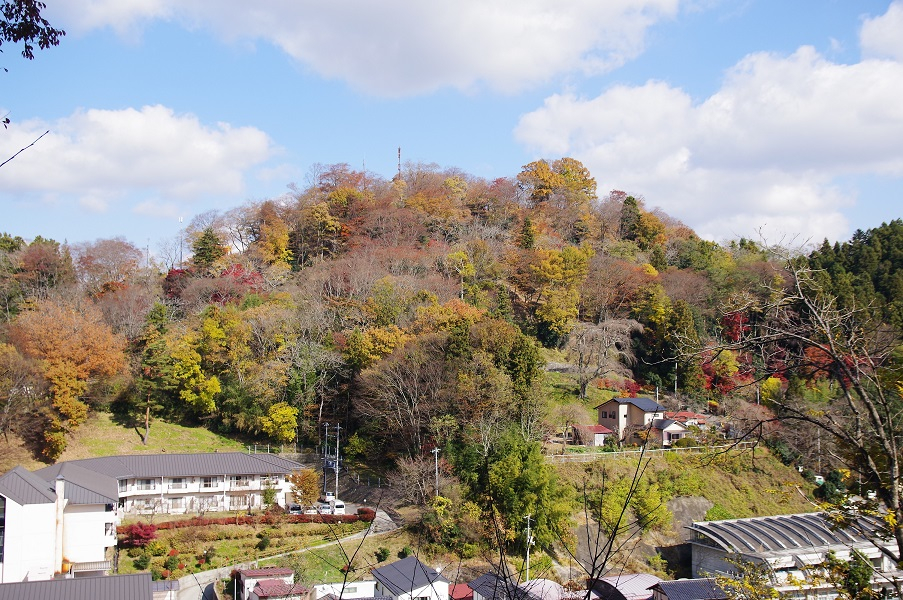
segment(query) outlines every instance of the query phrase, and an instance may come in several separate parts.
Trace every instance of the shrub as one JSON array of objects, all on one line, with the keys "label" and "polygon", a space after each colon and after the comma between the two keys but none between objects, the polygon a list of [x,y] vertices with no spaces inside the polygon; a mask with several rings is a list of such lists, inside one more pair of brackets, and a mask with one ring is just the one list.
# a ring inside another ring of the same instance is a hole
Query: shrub
[{"label": "shrub", "polygon": [[148,568],[150,561],[150,556],[144,554],[134,558],[133,565],[136,570],[142,571]]},{"label": "shrub", "polygon": [[705,520],[718,520],[735,519],[734,515],[721,505],[716,503],[705,513]]},{"label": "shrub", "polygon": [[398,558],[403,559],[413,554],[413,550],[408,546],[404,546],[398,553]]},{"label": "shrub", "polygon": [[256,545],[257,550],[263,551],[267,549],[270,545],[271,541],[269,537],[264,536],[263,538],[262,536]]},{"label": "shrub", "polygon": [[154,540],[145,545],[145,551],[152,556],[163,556],[166,552],[166,545],[162,541],[158,540]]},{"label": "shrub", "polygon": [[166,568],[164,569],[171,571],[177,568],[179,563],[179,559],[175,556],[170,556],[165,559],[163,566]]},{"label": "shrub", "polygon": [[384,547],[379,547],[375,553],[376,560],[381,563],[388,559],[390,552],[388,548]]},{"label": "shrub", "polygon": [[126,536],[122,544],[127,547],[145,547],[147,544],[156,539],[157,535],[157,527],[152,524],[138,522],[118,529],[120,533]]}]

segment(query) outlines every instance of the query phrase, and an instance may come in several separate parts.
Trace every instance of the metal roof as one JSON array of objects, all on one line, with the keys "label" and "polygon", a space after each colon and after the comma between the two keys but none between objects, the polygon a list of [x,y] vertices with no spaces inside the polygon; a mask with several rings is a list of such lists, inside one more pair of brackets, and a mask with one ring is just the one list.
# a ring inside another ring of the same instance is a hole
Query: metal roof
[{"label": "metal roof", "polygon": [[52,484],[19,466],[17,466],[0,477],[0,494],[20,505],[24,505],[54,503],[57,498]]},{"label": "metal roof", "polygon": [[395,596],[410,592],[439,582],[448,583],[447,579],[434,569],[424,564],[414,556],[410,556],[385,566],[372,570],[373,577]]},{"label": "metal roof", "polygon": [[834,546],[846,548],[859,545],[873,545],[878,535],[877,525],[868,518],[861,518],[855,527],[843,529],[833,528],[822,512],[703,522],[694,523],[687,528],[706,538],[725,551],[746,554],[764,554],[768,553],[787,554],[796,554],[800,551],[816,548],[829,548]]},{"label": "metal roof", "polygon": [[300,463],[270,454],[249,454],[238,452],[224,452],[226,453],[152,454],[112,456],[70,461],[35,471],[43,477],[43,472],[59,468],[63,464],[73,465],[117,479],[225,475],[266,475],[288,473],[303,467]]},{"label": "metal roof", "polygon": [[591,587],[603,600],[645,600],[653,595],[648,589],[662,580],[658,576],[644,573],[628,573],[612,576],[608,576],[593,580]]},{"label": "metal roof", "polygon": [[72,504],[115,504],[118,499],[118,485],[116,479],[107,475],[87,469],[73,462],[62,462],[35,472],[36,475],[50,482],[54,481],[57,477],[62,476],[65,482],[64,493],[65,498]]},{"label": "metal roof", "polygon": [[716,584],[714,579],[708,578],[700,579],[684,579],[673,581],[661,581],[653,586],[652,589],[658,589],[670,600],[724,600],[728,597],[721,588]]},{"label": "metal roof", "polygon": [[0,584],[0,600],[152,600],[152,582],[151,575],[146,573],[128,575],[76,578]]},{"label": "metal roof", "polygon": [[597,409],[613,401],[619,404],[631,404],[645,412],[663,412],[666,408],[659,404],[652,399],[647,397],[624,398],[618,397],[605,402],[595,407]]}]

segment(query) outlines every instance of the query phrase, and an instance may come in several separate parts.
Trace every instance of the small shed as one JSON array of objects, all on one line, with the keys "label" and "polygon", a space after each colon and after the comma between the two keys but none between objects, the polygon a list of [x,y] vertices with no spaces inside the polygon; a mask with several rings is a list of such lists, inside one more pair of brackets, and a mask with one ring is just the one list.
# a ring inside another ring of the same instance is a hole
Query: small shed
[{"label": "small shed", "polygon": [[588,447],[597,447],[604,446],[608,436],[614,435],[614,431],[603,425],[574,425],[575,437],[575,443],[584,445]]}]

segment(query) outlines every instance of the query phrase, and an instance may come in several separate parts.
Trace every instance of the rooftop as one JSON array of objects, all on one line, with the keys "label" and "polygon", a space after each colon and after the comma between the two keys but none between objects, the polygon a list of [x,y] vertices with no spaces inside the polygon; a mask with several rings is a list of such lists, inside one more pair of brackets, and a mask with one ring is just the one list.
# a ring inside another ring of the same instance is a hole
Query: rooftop
[{"label": "rooftop", "polygon": [[448,583],[447,579],[434,569],[426,565],[413,556],[410,556],[400,560],[372,570],[373,577],[395,596],[406,593],[437,583]]}]

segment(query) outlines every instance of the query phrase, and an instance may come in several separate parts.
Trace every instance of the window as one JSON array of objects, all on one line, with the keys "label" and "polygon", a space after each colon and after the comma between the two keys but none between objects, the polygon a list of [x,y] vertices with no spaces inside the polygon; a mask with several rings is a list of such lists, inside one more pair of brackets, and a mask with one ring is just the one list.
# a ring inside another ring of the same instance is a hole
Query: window
[{"label": "window", "polygon": [[140,491],[150,491],[155,490],[155,486],[156,480],[154,479],[138,479],[137,489]]},{"label": "window", "polygon": [[229,477],[230,485],[234,488],[249,487],[250,483],[250,478],[247,476],[242,476],[234,475]]},{"label": "window", "polygon": [[610,419],[614,419],[616,417],[616,413],[614,411],[610,411],[609,413],[609,417]]},{"label": "window", "polygon": [[118,479],[118,489],[120,493],[128,491],[128,480],[124,479],[120,479],[119,481]]},{"label": "window", "polygon": [[203,477],[201,480],[201,489],[208,489],[217,488],[219,485],[219,477]]},{"label": "window", "polygon": [[170,489],[186,489],[186,482],[185,478],[172,478],[170,481]]},{"label": "window", "polygon": [[276,475],[261,476],[261,483],[263,487],[272,486],[276,486],[280,484],[280,476]]},{"label": "window", "polygon": [[116,531],[115,532],[115,527],[113,523],[105,523],[105,531],[104,535],[109,537],[115,535]]},{"label": "window", "polygon": [[170,504],[170,508],[173,510],[185,510],[185,497],[179,497],[171,499]]},{"label": "window", "polygon": [[232,510],[239,510],[248,507],[250,504],[250,497],[246,495],[237,495],[235,496],[229,496],[229,508]]}]

